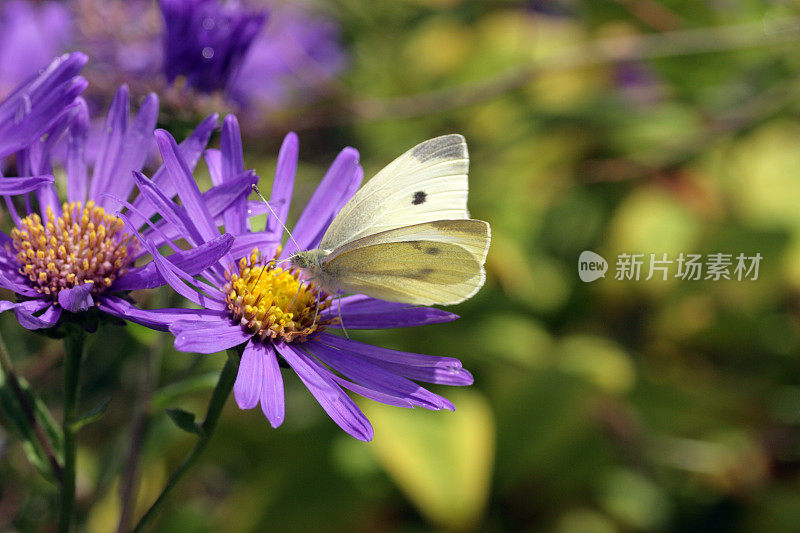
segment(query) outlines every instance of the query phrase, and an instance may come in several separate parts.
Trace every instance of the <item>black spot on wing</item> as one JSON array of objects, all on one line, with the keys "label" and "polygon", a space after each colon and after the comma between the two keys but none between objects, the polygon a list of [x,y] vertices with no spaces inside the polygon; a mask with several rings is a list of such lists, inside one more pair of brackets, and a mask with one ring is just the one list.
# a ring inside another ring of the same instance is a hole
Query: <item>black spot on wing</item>
[{"label": "black spot on wing", "polygon": [[434,268],[420,268],[422,269],[411,270],[406,272],[405,276],[412,279],[423,280],[427,279],[430,275],[434,273]]},{"label": "black spot on wing", "polygon": [[418,191],[414,193],[412,201],[412,205],[419,205],[425,202],[427,198],[427,194],[423,191]]},{"label": "black spot on wing", "polygon": [[425,249],[425,253],[431,255],[438,255],[441,251],[440,249],[434,246],[430,246]]},{"label": "black spot on wing", "polygon": [[420,162],[424,162],[440,160],[463,159],[467,157],[466,145],[463,136],[454,134],[439,137],[423,142],[412,149],[412,156]]}]

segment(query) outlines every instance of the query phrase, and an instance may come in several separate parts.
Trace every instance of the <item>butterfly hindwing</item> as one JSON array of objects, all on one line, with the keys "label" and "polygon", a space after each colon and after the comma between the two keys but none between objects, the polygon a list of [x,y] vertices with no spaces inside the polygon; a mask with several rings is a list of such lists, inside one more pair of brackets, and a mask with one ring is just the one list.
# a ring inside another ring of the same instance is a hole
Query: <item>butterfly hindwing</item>
[{"label": "butterfly hindwing", "polygon": [[474,220],[443,220],[385,231],[347,244],[329,255],[323,263],[326,275],[336,280],[340,290],[365,294],[376,298],[422,305],[458,303],[472,296],[483,284],[485,277],[483,266],[489,241],[489,227],[485,222]]}]

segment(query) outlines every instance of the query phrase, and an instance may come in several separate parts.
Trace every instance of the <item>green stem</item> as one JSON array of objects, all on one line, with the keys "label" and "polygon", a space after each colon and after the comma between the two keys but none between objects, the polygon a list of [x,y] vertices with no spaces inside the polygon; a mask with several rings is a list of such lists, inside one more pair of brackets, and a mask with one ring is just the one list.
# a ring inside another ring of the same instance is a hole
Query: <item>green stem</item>
[{"label": "green stem", "polygon": [[62,468],[57,458],[53,447],[36,415],[35,409],[24,392],[14,369],[5,342],[0,334],[0,367],[8,380],[12,391],[15,397],[44,453],[47,457],[56,481],[60,482],[62,478]]},{"label": "green stem", "polygon": [[204,421],[201,425],[201,433],[193,448],[169,479],[156,500],[148,509],[132,531],[140,532],[149,522],[153,520],[165,502],[168,495],[194,463],[209,443],[214,432],[216,425],[225,403],[231,392],[236,379],[241,352],[238,348],[228,349],[228,358],[212,394]]},{"label": "green stem", "polygon": [[66,533],[70,530],[74,511],[76,468],[76,438],[73,426],[77,412],[79,393],[79,385],[80,367],[84,352],[86,333],[82,329],[72,328],[64,339],[65,346],[64,377],[64,413],[62,427],[63,434],[64,462],[60,504],[59,525],[59,532]]}]

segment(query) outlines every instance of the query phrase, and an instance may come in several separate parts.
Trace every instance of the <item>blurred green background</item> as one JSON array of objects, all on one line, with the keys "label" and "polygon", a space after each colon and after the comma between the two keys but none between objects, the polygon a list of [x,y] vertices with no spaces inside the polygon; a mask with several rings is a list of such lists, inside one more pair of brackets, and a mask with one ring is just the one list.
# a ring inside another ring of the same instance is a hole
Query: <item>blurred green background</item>
[{"label": "blurred green background", "polygon": [[[354,332],[353,338],[387,347],[460,358],[475,377],[475,385],[463,389],[433,388],[455,402],[456,413],[393,408],[358,400],[375,426],[375,441],[365,445],[336,428],[292,372],[285,371],[287,412],[285,425],[274,431],[258,410],[240,411],[231,398],[210,447],[174,492],[154,531],[414,531],[449,530],[589,532],[644,531],[797,531],[800,508],[800,59],[800,11],[794,2],[715,0],[623,0],[496,2],[433,0],[364,2],[341,0],[318,4],[341,24],[349,66],[316,103],[273,112],[270,131],[245,139],[246,165],[256,168],[268,190],[280,140],[289,129],[301,135],[301,166],[293,211],[295,217],[338,150],[347,145],[359,148],[367,177],[414,144],[439,134],[458,132],[467,136],[471,157],[471,214],[492,224],[487,284],[475,298],[453,309],[463,318],[454,323],[402,330]],[[118,522],[120,476],[129,447],[131,418],[146,408],[149,432],[143,446],[140,513],[151,501],[194,441],[170,422],[163,409],[176,405],[201,414],[225,356],[176,353],[168,336],[131,326],[104,327],[85,364],[83,407],[111,398],[107,414],[79,435],[78,513],[86,531],[112,531]],[[761,270],[757,281],[614,281],[614,260],[621,253],[761,253]],[[20,529],[37,529],[39,516],[55,502],[54,492],[27,463],[17,441],[6,434],[2,441],[0,523],[13,518]],[[11,314],[1,316],[0,328],[16,357],[14,362],[49,405],[59,406],[61,344],[22,331]],[[590,284],[579,281],[576,261],[582,250],[594,250],[610,261],[607,277]],[[175,387],[189,375],[191,387]]]}]

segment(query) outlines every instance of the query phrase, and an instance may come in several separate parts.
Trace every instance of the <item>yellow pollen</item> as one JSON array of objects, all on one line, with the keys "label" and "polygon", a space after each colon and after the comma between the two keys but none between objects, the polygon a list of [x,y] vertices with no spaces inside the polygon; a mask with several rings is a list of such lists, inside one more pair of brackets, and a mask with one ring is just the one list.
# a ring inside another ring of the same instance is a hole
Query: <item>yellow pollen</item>
[{"label": "yellow pollen", "polygon": [[62,207],[63,214],[58,218],[48,207],[45,224],[38,214],[32,214],[21,220],[19,227],[12,230],[11,235],[17,260],[20,265],[19,272],[30,280],[38,292],[56,297],[60,290],[88,283],[93,283],[92,293],[95,297],[112,284],[115,280],[126,272],[135,244],[128,235],[116,233],[123,223],[119,218],[106,213],[104,209],[89,201],[84,207],[81,202],[64,203]]},{"label": "yellow pollen", "polygon": [[320,319],[320,313],[331,305],[331,296],[313,285],[299,279],[300,272],[293,269],[284,269],[276,266],[275,260],[259,265],[260,253],[256,247],[248,258],[243,258],[238,262],[239,271],[225,274],[229,280],[224,289],[227,296],[228,308],[234,321],[241,324],[254,334],[263,340],[269,338],[290,342],[304,342],[313,333],[339,320],[337,319]]}]

